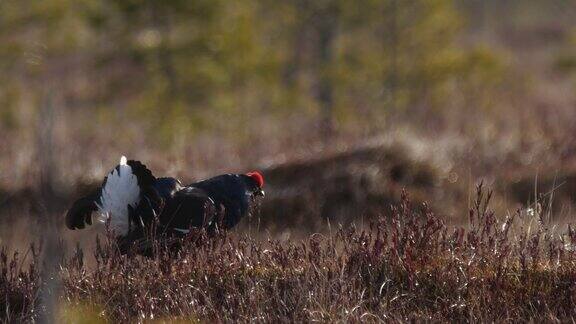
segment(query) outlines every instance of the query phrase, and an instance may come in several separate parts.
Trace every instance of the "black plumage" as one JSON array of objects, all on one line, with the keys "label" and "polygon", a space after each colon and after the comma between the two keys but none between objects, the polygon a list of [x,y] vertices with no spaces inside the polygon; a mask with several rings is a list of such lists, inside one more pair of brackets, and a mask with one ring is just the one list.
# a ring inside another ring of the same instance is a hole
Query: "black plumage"
[{"label": "black plumage", "polygon": [[[251,207],[256,199],[264,195],[262,176],[257,172],[245,174],[225,174],[184,186],[176,178],[155,178],[145,165],[138,161],[129,160],[127,164],[131,166],[133,172],[137,177],[140,190],[140,199],[135,208],[128,206],[128,214],[130,225],[127,235],[118,236],[119,248],[124,254],[133,247],[135,242],[147,242],[150,238],[175,237],[184,237],[192,228],[205,229],[210,235],[219,230],[229,230],[238,224],[250,211]],[[102,191],[106,183],[106,178],[101,187],[95,193],[79,199],[73,203],[66,216],[66,226],[71,229],[83,229],[86,224],[91,225],[93,213],[98,212],[98,206]],[[148,249],[143,249],[135,251],[142,254],[148,254]],[[140,246],[149,246],[148,243]]]}]

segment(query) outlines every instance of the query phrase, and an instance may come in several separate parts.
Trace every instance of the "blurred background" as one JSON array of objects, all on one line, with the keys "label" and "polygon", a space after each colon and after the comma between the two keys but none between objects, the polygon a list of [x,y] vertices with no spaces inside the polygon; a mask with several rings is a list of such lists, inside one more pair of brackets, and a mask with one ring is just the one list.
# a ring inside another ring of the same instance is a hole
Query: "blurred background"
[{"label": "blurred background", "polygon": [[287,236],[321,230],[327,223],[363,222],[371,216],[388,213],[405,187],[416,203],[427,201],[432,209],[456,225],[465,221],[475,186],[481,179],[495,191],[493,206],[503,216],[518,209],[548,211],[548,217],[560,222],[570,218],[576,195],[576,4],[569,0],[367,0],[357,1],[335,0],[193,0],[138,1],[134,0],[1,0],[0,9],[0,242],[9,244],[49,218],[60,221],[70,202],[98,184],[122,155],[145,162],[157,175],[177,176],[186,182],[226,172],[265,171],[268,195],[256,215],[244,225]]}]

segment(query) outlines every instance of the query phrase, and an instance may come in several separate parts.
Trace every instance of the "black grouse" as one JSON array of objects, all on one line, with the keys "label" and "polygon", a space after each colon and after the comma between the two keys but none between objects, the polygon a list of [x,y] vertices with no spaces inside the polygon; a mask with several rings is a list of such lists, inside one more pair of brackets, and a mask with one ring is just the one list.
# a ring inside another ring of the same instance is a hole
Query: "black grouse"
[{"label": "black grouse", "polygon": [[194,228],[203,228],[210,234],[220,230],[229,230],[239,223],[241,219],[247,215],[258,198],[264,196],[264,180],[262,175],[256,171],[245,174],[225,174],[184,186],[177,179],[168,177],[156,178],[148,168],[140,162],[122,157],[119,164],[110,172],[96,192],[76,200],[66,214],[66,226],[70,229],[83,229],[87,224],[92,225],[94,213],[98,221],[106,223],[117,238],[119,248],[122,253],[126,253],[133,248],[137,253],[149,254],[149,239],[161,237],[183,237]]}]

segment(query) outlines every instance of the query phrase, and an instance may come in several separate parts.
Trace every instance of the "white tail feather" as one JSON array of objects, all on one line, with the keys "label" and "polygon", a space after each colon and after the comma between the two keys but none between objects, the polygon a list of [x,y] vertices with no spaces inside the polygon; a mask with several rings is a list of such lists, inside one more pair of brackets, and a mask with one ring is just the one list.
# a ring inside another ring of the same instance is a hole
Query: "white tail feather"
[{"label": "white tail feather", "polygon": [[117,235],[127,235],[129,231],[130,223],[128,212],[128,206],[136,207],[140,199],[140,190],[137,177],[132,173],[132,169],[127,163],[126,157],[122,156],[120,160],[120,164],[110,172],[107,178],[106,183],[103,188],[98,206],[100,213],[99,221],[104,222],[110,222],[110,229]]}]

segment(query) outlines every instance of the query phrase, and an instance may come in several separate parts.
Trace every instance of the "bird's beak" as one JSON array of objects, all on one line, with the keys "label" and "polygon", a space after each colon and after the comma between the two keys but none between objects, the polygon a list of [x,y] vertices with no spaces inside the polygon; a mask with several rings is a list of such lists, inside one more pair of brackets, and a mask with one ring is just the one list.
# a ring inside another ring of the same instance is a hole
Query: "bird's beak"
[{"label": "bird's beak", "polygon": [[265,195],[265,194],[264,190],[260,188],[261,189],[257,189],[254,193],[255,196],[259,196],[264,197]]}]

